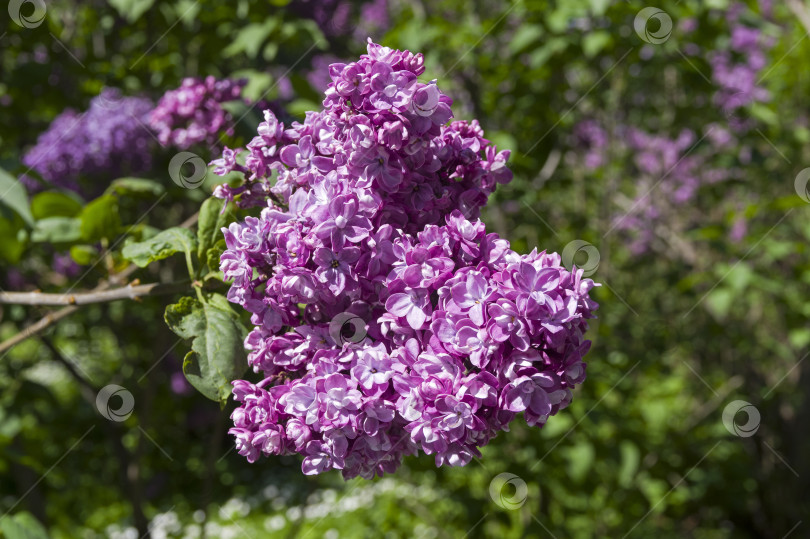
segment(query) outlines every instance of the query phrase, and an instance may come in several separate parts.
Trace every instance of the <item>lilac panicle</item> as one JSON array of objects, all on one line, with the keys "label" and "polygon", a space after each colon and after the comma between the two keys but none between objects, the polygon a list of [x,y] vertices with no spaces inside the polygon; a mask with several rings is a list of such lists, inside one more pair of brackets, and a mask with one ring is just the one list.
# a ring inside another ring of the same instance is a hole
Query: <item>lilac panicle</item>
[{"label": "lilac panicle", "polygon": [[[253,463],[262,455],[300,454],[305,475],[340,469],[345,477],[371,477],[395,471],[405,454],[433,454],[437,465],[463,466],[520,413],[530,425],[540,426],[571,401],[571,389],[585,378],[586,331],[597,305],[588,296],[595,284],[578,269],[565,270],[558,255],[536,251],[520,256],[476,217],[497,185],[511,180],[507,151],[498,151],[486,138],[477,122],[452,121],[451,101],[434,82],[417,79],[424,71],[422,55],[386,48],[369,41],[368,53],[355,62],[330,65],[323,111],[308,113],[304,122],[283,126],[269,110],[246,152],[227,149],[215,164],[219,173],[241,171],[247,180],[239,187],[221,186],[215,194],[246,206],[261,206],[260,214],[223,228],[227,249],[221,257],[221,269],[232,284],[227,297],[251,313],[254,327],[245,341],[251,367],[265,378],[259,384],[237,379],[232,392],[240,405],[232,415],[237,451]],[[357,323],[342,326],[345,312]]]},{"label": "lilac panicle", "polygon": [[149,117],[149,124],[154,129],[161,144],[185,149],[199,143],[215,144],[223,130],[232,135],[228,122],[231,116],[222,108],[221,103],[240,99],[243,86],[247,83],[243,80],[218,80],[211,75],[202,80],[188,78],[184,79],[180,87],[165,93]]},{"label": "lilac panicle", "polygon": [[377,35],[389,28],[389,11],[388,0],[353,1],[345,0],[293,0],[290,4],[290,8],[300,15],[314,20],[323,33],[329,38],[350,37],[357,39],[364,39],[369,35]]},{"label": "lilac panicle", "polygon": [[[111,179],[128,174],[135,174],[148,170],[151,166],[154,143],[146,125],[146,118],[152,107],[150,100],[140,97],[123,97],[118,89],[105,88],[98,96],[92,99],[87,111],[80,114],[68,108],[56,118],[22,159],[23,164],[35,171],[49,184],[91,196],[98,190],[83,184],[81,180]],[[23,176],[22,181],[33,193],[46,187],[31,178]]]}]

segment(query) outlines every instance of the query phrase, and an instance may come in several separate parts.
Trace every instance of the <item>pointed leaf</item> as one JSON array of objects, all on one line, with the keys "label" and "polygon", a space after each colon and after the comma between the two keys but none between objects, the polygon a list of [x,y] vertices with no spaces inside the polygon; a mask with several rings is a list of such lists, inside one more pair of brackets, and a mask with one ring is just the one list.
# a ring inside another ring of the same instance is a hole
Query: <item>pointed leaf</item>
[{"label": "pointed leaf", "polygon": [[10,264],[16,264],[21,257],[25,249],[25,243],[24,238],[19,237],[24,226],[24,221],[17,215],[13,215],[11,220],[0,217],[0,238],[3,238],[0,242],[0,259]]},{"label": "pointed leaf", "polygon": [[232,211],[232,207],[228,206],[223,213],[222,209],[225,205],[225,201],[212,197],[202,204],[199,214],[197,233],[197,253],[199,261],[206,261],[205,253],[217,243],[222,237],[221,228],[226,227],[236,219]]},{"label": "pointed leaf", "polygon": [[48,534],[46,530],[38,520],[34,516],[27,512],[22,511],[10,517],[3,518],[0,522],[0,529],[2,536],[8,539],[48,539]]},{"label": "pointed leaf", "polygon": [[196,248],[196,239],[190,230],[178,227],[174,227],[163,231],[156,235],[144,241],[127,243],[122,250],[122,255],[140,267],[145,267],[155,261],[161,260],[179,252],[193,253]]},{"label": "pointed leaf", "polygon": [[81,223],[79,219],[70,217],[48,217],[37,221],[31,234],[31,241],[39,243],[70,243],[78,241],[81,237]]},{"label": "pointed leaf", "polygon": [[184,359],[183,371],[190,384],[207,397],[224,404],[231,393],[231,382],[241,376],[247,368],[246,354],[243,343],[247,331],[225,297],[219,294],[211,294],[202,302],[194,297],[183,297],[178,303],[168,306],[165,313],[165,319],[169,327],[180,337],[191,341],[191,350]]},{"label": "pointed leaf", "polygon": [[27,196],[25,188],[19,180],[0,168],[0,210],[4,206],[12,210],[21,216],[28,225],[33,225],[34,220],[30,210]]},{"label": "pointed leaf", "polygon": [[165,191],[165,187],[156,181],[147,179],[131,177],[126,177],[114,180],[106,191],[106,194],[111,194],[137,196],[161,196]]},{"label": "pointed leaf", "polygon": [[82,210],[82,203],[75,198],[67,194],[56,191],[45,191],[34,196],[31,202],[31,212],[36,220],[53,217],[76,217]]},{"label": "pointed leaf", "polygon": [[111,238],[119,234],[121,223],[117,197],[109,195],[104,195],[88,203],[82,211],[79,217],[81,221],[81,233],[82,237],[86,242],[91,243],[95,242],[103,238]]}]

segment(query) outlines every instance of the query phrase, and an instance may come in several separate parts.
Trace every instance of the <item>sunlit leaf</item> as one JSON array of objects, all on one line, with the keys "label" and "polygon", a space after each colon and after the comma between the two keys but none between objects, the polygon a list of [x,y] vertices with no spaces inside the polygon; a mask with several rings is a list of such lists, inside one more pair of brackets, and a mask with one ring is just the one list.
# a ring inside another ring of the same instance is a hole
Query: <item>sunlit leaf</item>
[{"label": "sunlit leaf", "polygon": [[231,382],[243,374],[247,367],[247,361],[243,343],[247,331],[224,296],[217,294],[209,294],[203,302],[194,297],[184,297],[177,303],[168,306],[165,313],[165,319],[169,327],[180,337],[191,341],[191,350],[183,360],[183,371],[187,379],[197,390],[210,399],[225,403],[231,394]]},{"label": "sunlit leaf", "polygon": [[131,261],[140,267],[144,267],[155,261],[162,260],[178,252],[193,253],[196,249],[197,241],[193,233],[189,229],[174,227],[163,231],[156,235],[142,242],[128,242],[121,251],[124,258]]}]

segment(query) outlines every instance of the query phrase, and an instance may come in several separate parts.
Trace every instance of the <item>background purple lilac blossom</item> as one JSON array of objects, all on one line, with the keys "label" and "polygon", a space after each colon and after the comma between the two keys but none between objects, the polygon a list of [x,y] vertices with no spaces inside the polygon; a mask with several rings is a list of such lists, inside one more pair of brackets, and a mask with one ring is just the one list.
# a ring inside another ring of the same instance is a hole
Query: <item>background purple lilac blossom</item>
[{"label": "background purple lilac blossom", "polygon": [[[146,126],[147,116],[153,105],[147,98],[123,97],[118,89],[106,88],[95,98],[91,100],[89,108],[83,113],[67,110],[54,120],[50,127],[38,138],[37,143],[23,156],[22,163],[36,172],[51,185],[87,194],[87,184],[82,188],[81,179],[138,174],[151,168],[154,141]],[[46,186],[27,176],[22,180],[31,192],[41,191]]]},{"label": "background purple lilac blossom", "polygon": [[149,125],[156,133],[161,145],[175,147],[179,149],[187,149],[197,144],[204,143],[211,145],[217,144],[222,134],[233,135],[233,130],[229,123],[233,118],[221,107],[222,103],[240,99],[242,88],[247,81],[218,80],[211,75],[202,80],[198,80],[190,78],[184,79],[180,88],[166,93],[149,115]]},{"label": "background purple lilac blossom", "polygon": [[[674,222],[671,215],[679,207],[693,202],[702,188],[740,177],[740,168],[751,162],[751,147],[738,142],[738,137],[751,130],[757,122],[746,113],[751,104],[768,103],[771,94],[757,82],[766,64],[766,54],[774,43],[774,39],[763,34],[761,29],[749,26],[740,19],[745,9],[743,4],[734,3],[725,16],[730,38],[724,47],[704,52],[696,46],[686,48],[692,56],[703,56],[711,68],[711,77],[717,88],[711,100],[725,115],[724,121],[712,121],[698,130],[686,129],[674,135],[650,133],[633,126],[615,125],[606,128],[594,119],[581,120],[573,129],[573,144],[584,151],[584,166],[590,170],[598,169],[610,160],[609,152],[620,153],[632,162],[639,175],[636,194],[624,204],[613,225],[618,230],[624,231],[632,238],[631,251],[637,254],[653,252],[662,243],[655,227]],[[739,241],[745,236],[745,217],[739,216],[728,233],[732,240]],[[737,151],[736,162],[731,165],[724,159],[718,163],[717,155],[725,156],[732,148]],[[682,27],[685,37],[699,30],[698,23],[691,21]],[[691,224],[681,223],[682,228]]]}]

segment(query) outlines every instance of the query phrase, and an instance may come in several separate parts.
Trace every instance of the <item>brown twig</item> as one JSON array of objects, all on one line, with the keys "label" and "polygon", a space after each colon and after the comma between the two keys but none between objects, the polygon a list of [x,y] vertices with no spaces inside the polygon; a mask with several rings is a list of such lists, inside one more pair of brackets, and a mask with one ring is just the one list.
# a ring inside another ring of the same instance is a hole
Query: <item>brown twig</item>
[{"label": "brown twig", "polygon": [[0,292],[0,304],[38,305],[43,306],[74,305],[78,306],[83,305],[108,302],[125,299],[137,299],[141,297],[170,294],[189,288],[189,283],[178,282],[176,283],[168,283],[130,284],[126,286],[112,289],[68,294],[33,292]]},{"label": "brown twig", "polygon": [[70,315],[77,311],[79,307],[73,306],[69,306],[47,315],[35,323],[25,328],[19,333],[8,339],[0,344],[0,354],[5,352],[20,343],[40,333],[53,324]]},{"label": "brown twig", "polygon": [[[0,355],[13,347],[29,338],[37,335],[55,323],[72,314],[78,310],[77,306],[72,305],[48,314],[35,323],[26,327],[19,333],[8,339],[0,344]],[[114,284],[118,283],[130,276],[139,267],[131,265],[124,270],[96,287],[95,291],[105,290]]]},{"label": "brown twig", "polygon": [[[19,333],[8,339],[0,344],[0,354],[3,354],[18,344],[40,333],[55,323],[63,319],[77,311],[78,307],[74,305],[70,305],[52,313],[48,314],[38,321],[31,325],[25,328]],[[136,265],[132,264],[117,274],[112,276],[95,288],[95,291],[105,290],[116,284],[121,284],[133,273],[139,268]],[[195,213],[178,226],[183,228],[187,228],[196,224],[199,214]]]}]

